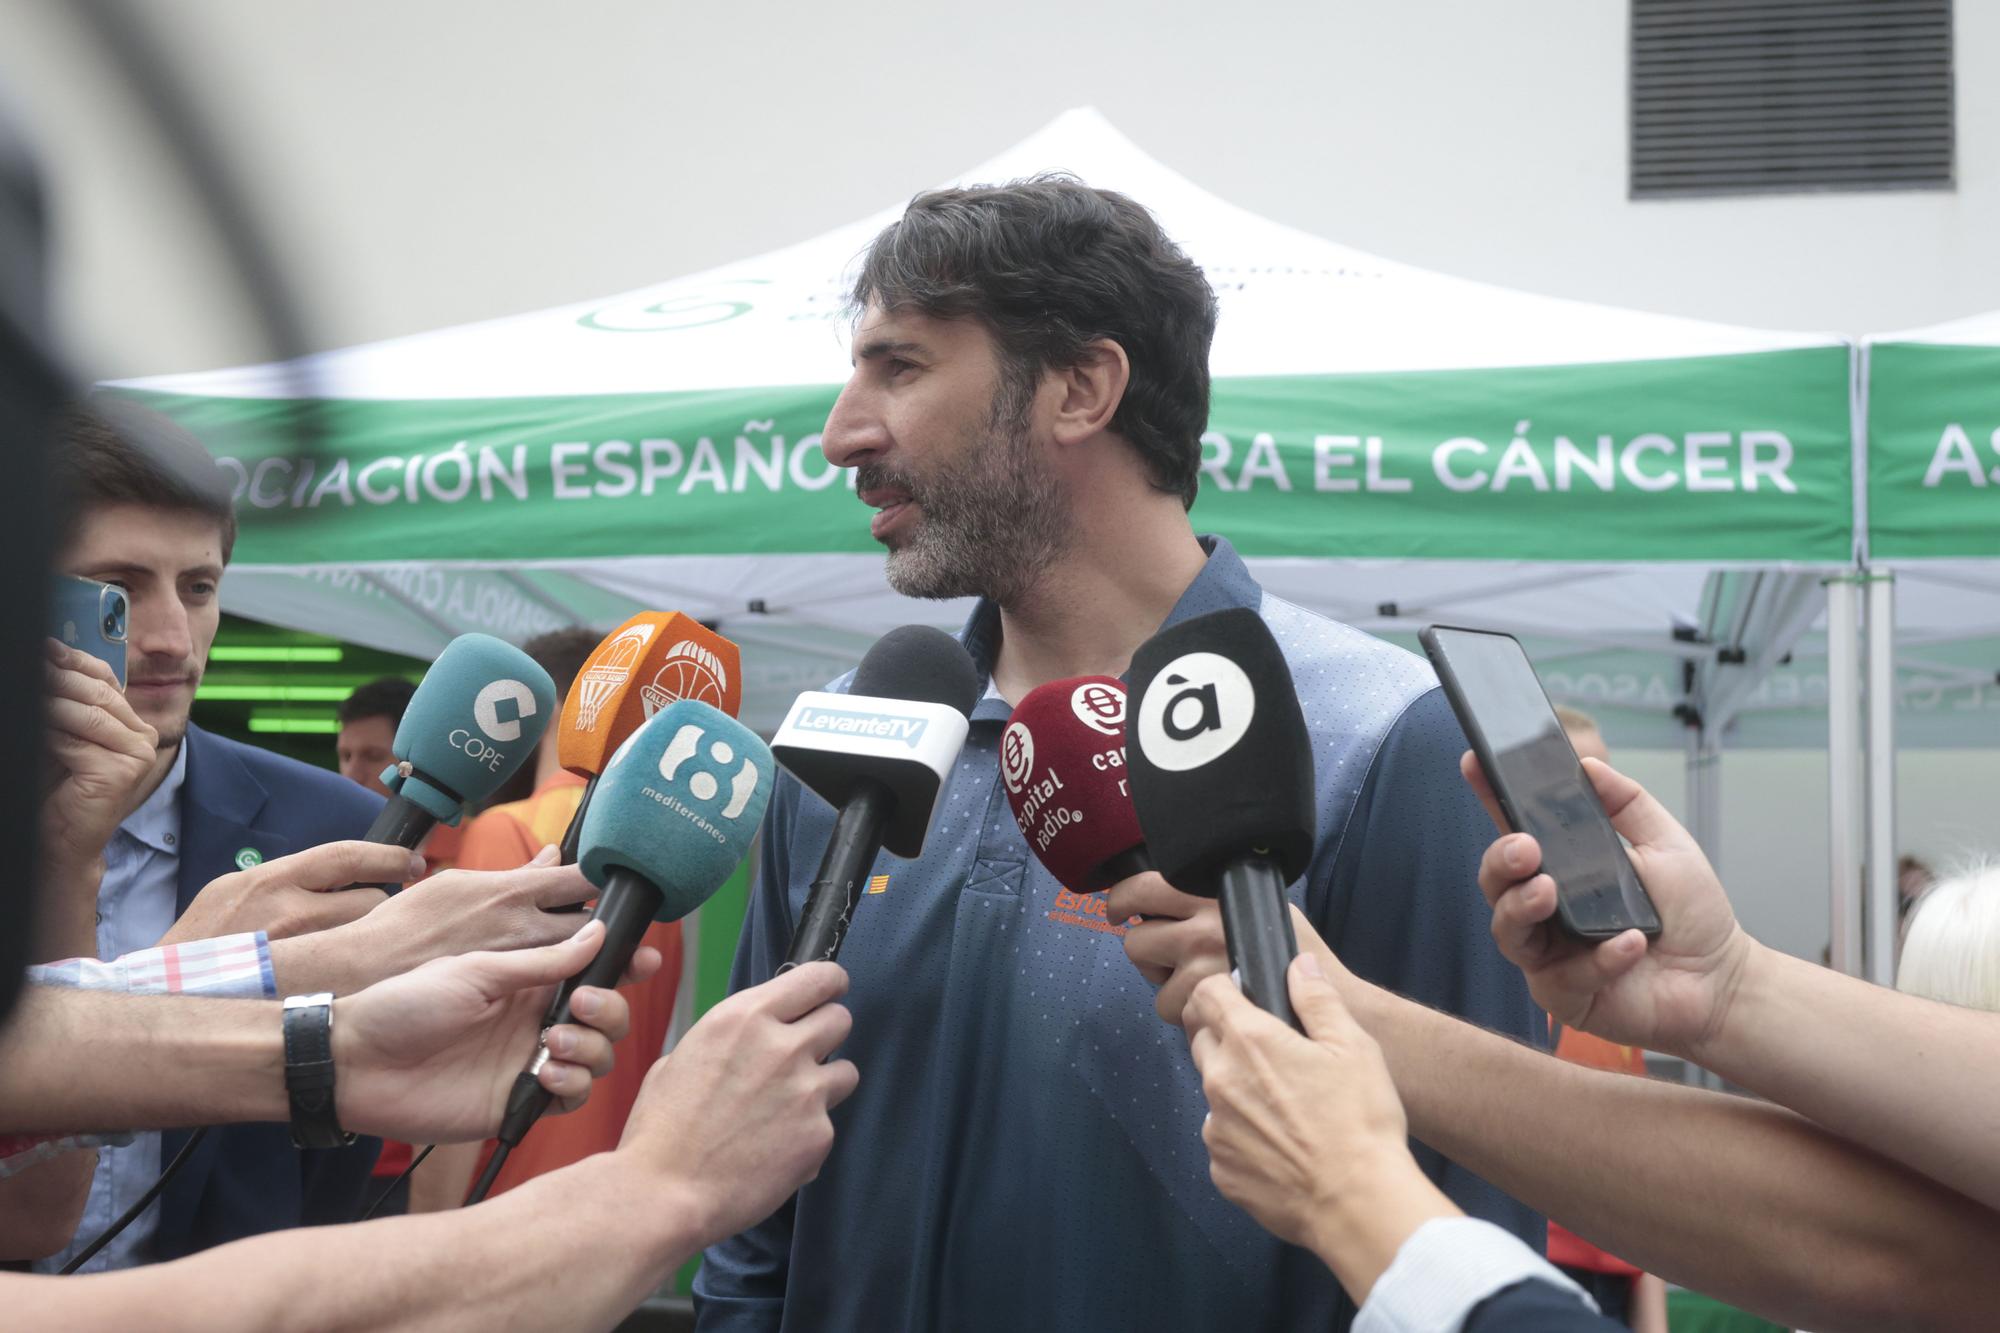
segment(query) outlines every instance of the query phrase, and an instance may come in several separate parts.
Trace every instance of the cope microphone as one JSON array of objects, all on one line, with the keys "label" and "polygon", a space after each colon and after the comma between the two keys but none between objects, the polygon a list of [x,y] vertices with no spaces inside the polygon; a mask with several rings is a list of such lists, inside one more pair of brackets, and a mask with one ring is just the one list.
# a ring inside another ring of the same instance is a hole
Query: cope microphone
[{"label": "cope microphone", "polygon": [[814,691],[800,695],[771,743],[775,759],[839,812],[836,823],[780,973],[812,961],[836,959],[867,873],[883,848],[904,859],[920,855],[938,796],[968,735],[968,716],[978,697],[979,673],[958,641],[933,627],[903,626],[878,639],[863,658],[846,693]]},{"label": "cope microphone", "polygon": [[1154,867],[1128,788],[1125,748],[1126,690],[1119,680],[1106,676],[1086,676],[1047,682],[1028,693],[1015,708],[999,743],[1002,784],[1018,825],[1035,856],[1063,886],[1079,893],[1095,892]]},{"label": "cope microphone", "polygon": [[1316,819],[1310,742],[1288,667],[1275,640],[1258,614],[1238,607],[1182,622],[1157,634],[1134,654],[1131,671],[1134,688],[1127,719],[1127,759],[1133,804],[1159,873],[1182,891],[1220,899],[1228,950],[1247,998],[1296,1027],[1285,973],[1297,949],[1284,889],[1304,872],[1312,854]]},{"label": "cope microphone", "polygon": [[576,863],[584,821],[606,762],[641,725],[675,700],[688,699],[708,704],[733,717],[739,712],[741,693],[740,655],[736,644],[679,612],[642,611],[629,618],[600,643],[581,668],[563,704],[558,734],[558,758],[564,768],[587,780],[583,796],[560,845],[562,863]]},{"label": "cope microphone", "polygon": [[413,695],[391,743],[395,762],[381,774],[392,794],[364,837],[367,841],[415,849],[437,823],[457,824],[468,807],[488,799],[534,751],[555,709],[556,692],[549,674],[519,649],[497,638],[477,633],[458,636],[442,650]]},{"label": "cope microphone", "polygon": [[[570,1022],[569,1000],[578,986],[615,987],[651,921],[677,921],[709,899],[745,858],[768,804],[775,774],[771,752],[755,734],[713,706],[691,699],[671,702],[638,728],[609,759],[582,830],[580,866],[600,892],[593,917],[606,923],[605,938],[594,960],[557,990],[542,1027]],[[468,1201],[483,1199],[506,1157],[552,1100],[536,1078],[550,1056],[543,1045],[514,1084],[498,1135],[499,1144]]]}]

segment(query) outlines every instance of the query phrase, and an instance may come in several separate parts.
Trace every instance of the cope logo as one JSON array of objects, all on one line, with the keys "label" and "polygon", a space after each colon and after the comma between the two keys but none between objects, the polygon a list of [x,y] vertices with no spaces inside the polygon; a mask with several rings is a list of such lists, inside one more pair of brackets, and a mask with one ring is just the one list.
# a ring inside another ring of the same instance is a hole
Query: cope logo
[{"label": "cope logo", "polygon": [[1090,682],[1077,687],[1072,694],[1070,702],[1074,714],[1084,725],[1101,734],[1114,737],[1122,736],[1125,721],[1126,697],[1124,691],[1100,682]]},{"label": "cope logo", "polygon": [[1001,742],[1001,773],[1007,792],[1018,796],[1024,788],[1033,769],[1034,751],[1032,734],[1024,723],[1014,722],[1004,731]]},{"label": "cope logo", "polygon": [[519,739],[522,733],[522,720],[533,717],[538,710],[533,691],[523,682],[511,679],[502,679],[488,683],[476,696],[473,709],[475,721],[481,730],[495,742],[511,742]]},{"label": "cope logo", "polygon": [[[678,781],[682,772],[704,749],[703,742],[707,734],[700,725],[689,723],[679,729],[661,755],[658,767],[660,776],[669,781]],[[755,761],[746,757],[729,782],[729,799],[720,812],[720,817],[734,821],[742,815],[757,788],[759,772]],[[718,776],[704,768],[691,770],[685,780],[685,789],[695,800],[714,802],[722,789]],[[736,757],[733,747],[725,740],[710,741],[705,747],[708,760],[722,767],[725,773]]]},{"label": "cope logo", "polygon": [[1138,745],[1147,762],[1161,770],[1179,772],[1201,767],[1229,751],[1247,732],[1255,710],[1255,693],[1247,674],[1235,662],[1219,654],[1196,651],[1173,660],[1158,672],[1146,689],[1139,710],[1137,733]]}]

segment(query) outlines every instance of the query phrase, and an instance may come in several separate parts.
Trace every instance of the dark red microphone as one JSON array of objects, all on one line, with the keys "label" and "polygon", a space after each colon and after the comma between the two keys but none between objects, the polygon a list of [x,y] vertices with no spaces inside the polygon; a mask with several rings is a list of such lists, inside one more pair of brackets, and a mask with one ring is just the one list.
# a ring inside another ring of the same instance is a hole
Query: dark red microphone
[{"label": "dark red microphone", "polygon": [[1095,892],[1154,868],[1128,789],[1125,756],[1126,687],[1112,676],[1086,676],[1047,682],[1026,695],[1012,713],[999,748],[1002,783],[1017,822],[1034,855],[1065,888],[1077,893]]}]

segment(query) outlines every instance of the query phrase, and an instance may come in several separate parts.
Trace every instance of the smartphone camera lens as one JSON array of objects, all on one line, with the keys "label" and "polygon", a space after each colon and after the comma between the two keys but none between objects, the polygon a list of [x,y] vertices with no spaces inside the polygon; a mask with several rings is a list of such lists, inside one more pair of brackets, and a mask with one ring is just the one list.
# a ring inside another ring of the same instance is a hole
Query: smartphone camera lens
[{"label": "smartphone camera lens", "polygon": [[126,607],[123,598],[115,595],[115,591],[107,593],[103,615],[103,630],[105,638],[112,642],[122,642],[126,636]]}]

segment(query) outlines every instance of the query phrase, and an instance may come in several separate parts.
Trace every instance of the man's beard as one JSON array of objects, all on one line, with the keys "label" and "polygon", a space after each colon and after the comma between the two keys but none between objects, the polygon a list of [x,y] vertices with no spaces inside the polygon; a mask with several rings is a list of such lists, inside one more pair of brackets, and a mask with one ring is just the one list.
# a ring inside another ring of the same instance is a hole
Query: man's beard
[{"label": "man's beard", "polygon": [[894,487],[907,492],[922,512],[912,534],[887,556],[886,579],[900,594],[929,600],[982,595],[1004,606],[1015,604],[1069,547],[1072,533],[1070,508],[1059,482],[1034,448],[1028,420],[1031,391],[1005,384],[996,394],[980,437],[966,442],[922,478],[865,463],[859,469],[858,488]]}]

